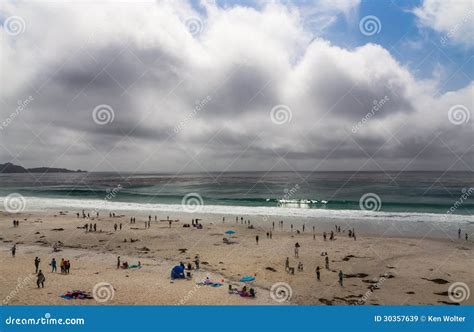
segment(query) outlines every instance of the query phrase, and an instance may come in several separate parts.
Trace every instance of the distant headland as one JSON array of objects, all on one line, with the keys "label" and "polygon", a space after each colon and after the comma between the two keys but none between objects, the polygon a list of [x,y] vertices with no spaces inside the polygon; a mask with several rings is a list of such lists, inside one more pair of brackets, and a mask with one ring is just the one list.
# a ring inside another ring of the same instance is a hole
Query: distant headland
[{"label": "distant headland", "polygon": [[4,164],[0,164],[0,173],[76,173],[85,172],[87,171],[79,170],[72,170],[61,168],[40,167],[34,168],[28,168],[28,169],[18,165],[15,165],[9,162]]}]

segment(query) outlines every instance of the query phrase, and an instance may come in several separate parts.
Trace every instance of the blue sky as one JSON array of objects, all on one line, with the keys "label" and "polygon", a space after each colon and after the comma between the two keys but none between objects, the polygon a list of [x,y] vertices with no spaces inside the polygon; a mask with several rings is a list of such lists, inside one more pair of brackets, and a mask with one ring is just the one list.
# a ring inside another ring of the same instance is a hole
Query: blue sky
[{"label": "blue sky", "polygon": [[[357,8],[346,15],[338,13],[335,21],[322,31],[316,27],[309,26],[315,35],[328,40],[335,45],[347,48],[354,48],[370,43],[376,43],[387,49],[403,66],[407,66],[416,78],[422,80],[429,80],[433,79],[439,81],[439,93],[456,90],[467,85],[474,78],[474,63],[472,57],[472,48],[454,43],[441,44],[441,40],[446,33],[438,32],[420,24],[418,17],[413,12],[414,8],[421,6],[423,1],[419,0],[362,0]],[[367,36],[362,34],[359,29],[359,20],[368,15],[374,15],[381,21],[381,31],[375,35]],[[248,0],[217,0],[216,3],[223,8],[235,6],[247,6],[259,9],[268,1]],[[303,0],[301,1],[282,1],[299,8],[304,13],[305,8],[318,7],[317,1]],[[196,10],[205,13],[200,1],[193,0],[192,4]]]}]

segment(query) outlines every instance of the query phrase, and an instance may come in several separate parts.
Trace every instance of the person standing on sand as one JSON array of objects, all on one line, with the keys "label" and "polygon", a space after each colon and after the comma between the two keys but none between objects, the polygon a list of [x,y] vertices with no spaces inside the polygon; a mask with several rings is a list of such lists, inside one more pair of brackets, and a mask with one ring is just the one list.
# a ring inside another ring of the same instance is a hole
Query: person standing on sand
[{"label": "person standing on sand", "polygon": [[321,267],[317,266],[315,272],[316,270],[316,275],[317,281],[321,281],[320,278],[320,268]]},{"label": "person standing on sand", "polygon": [[120,269],[120,265],[121,261],[120,260],[120,256],[118,256],[117,259],[117,269]]},{"label": "person standing on sand", "polygon": [[327,237],[326,232],[323,232],[323,237],[325,242],[327,239]]},{"label": "person standing on sand", "polygon": [[11,249],[12,257],[15,257],[16,251],[16,245],[15,243]]},{"label": "person standing on sand", "polygon": [[459,228],[458,231],[458,239],[461,239],[461,228]]},{"label": "person standing on sand", "polygon": [[325,267],[328,271],[329,269],[329,259],[327,255],[325,258]]},{"label": "person standing on sand", "polygon": [[118,230],[117,229],[117,224],[115,222],[114,227],[114,231]]},{"label": "person standing on sand", "polygon": [[468,241],[468,233],[465,233],[465,240]]},{"label": "person standing on sand", "polygon": [[196,266],[196,270],[200,270],[199,269],[200,262],[199,255],[196,255],[194,261],[194,262]]},{"label": "person standing on sand", "polygon": [[344,275],[342,271],[343,270],[340,270],[338,275],[339,279],[339,284],[342,288],[343,286],[343,281]]},{"label": "person standing on sand", "polygon": [[260,236],[256,235],[256,243],[258,246],[259,237]]},{"label": "person standing on sand", "polygon": [[[171,228],[172,222],[172,220],[169,220],[169,228]],[[197,221],[196,220],[196,222],[197,222]]]},{"label": "person standing on sand", "polygon": [[39,257],[35,257],[34,263],[35,265],[35,273],[38,273],[40,261]]},{"label": "person standing on sand", "polygon": [[305,232],[305,224],[303,224],[302,228],[302,232]]},{"label": "person standing on sand", "polygon": [[119,228],[121,231],[122,227],[122,223],[119,224]]},{"label": "person standing on sand", "polygon": [[290,225],[291,229],[291,232],[293,232],[293,224]]},{"label": "person standing on sand", "polygon": [[287,257],[285,261],[285,271],[288,271],[289,269],[289,257]]},{"label": "person standing on sand", "polygon": [[57,268],[57,263],[55,259],[56,258],[52,258],[52,260],[50,264],[50,265],[52,269],[51,273],[52,271],[52,273],[56,272]]},{"label": "person standing on sand", "polygon": [[295,257],[298,258],[299,258],[299,248],[300,246],[298,242],[296,244],[295,242],[294,253]]},{"label": "person standing on sand", "polygon": [[39,289],[41,285],[41,288],[44,288],[45,277],[41,270],[40,269],[37,275],[37,286]]},{"label": "person standing on sand", "polygon": [[273,220],[272,225],[274,231],[275,228],[275,222]]}]

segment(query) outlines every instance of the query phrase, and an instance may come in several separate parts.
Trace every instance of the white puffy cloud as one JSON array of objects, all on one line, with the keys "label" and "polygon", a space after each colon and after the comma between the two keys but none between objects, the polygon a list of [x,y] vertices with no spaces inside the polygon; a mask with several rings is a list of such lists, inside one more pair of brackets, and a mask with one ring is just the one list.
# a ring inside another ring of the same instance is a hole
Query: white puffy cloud
[{"label": "white puffy cloud", "polygon": [[430,28],[442,34],[442,43],[450,41],[470,47],[474,46],[474,2],[467,0],[424,0],[421,6],[414,9],[413,12],[419,19],[421,24]]},{"label": "white puffy cloud", "polygon": [[[257,9],[243,6],[220,8],[209,2],[203,3],[204,11],[197,11],[184,1],[161,1],[140,4],[120,3],[77,3],[67,5],[35,2],[6,4],[5,18],[14,15],[24,18],[26,31],[16,36],[9,34],[5,26],[0,30],[2,57],[1,120],[10,117],[18,102],[32,95],[35,99],[0,132],[0,160],[22,162],[25,166],[48,165],[95,170],[136,170],[191,171],[276,169],[353,169],[453,168],[465,169],[472,157],[472,122],[453,124],[448,117],[448,110],[459,103],[473,110],[472,85],[438,97],[435,82],[418,80],[383,47],[371,43],[351,50],[338,47],[323,39],[315,39],[302,20],[302,9],[294,6],[271,3]],[[92,120],[93,109],[100,104],[110,105],[114,112],[114,121],[101,126]],[[358,2],[353,6],[331,1],[338,11],[354,10]],[[278,105],[286,105],[276,109],[283,117],[271,118],[271,110]],[[462,156],[462,160],[453,165],[454,156]],[[292,120],[281,124],[287,115]]]}]

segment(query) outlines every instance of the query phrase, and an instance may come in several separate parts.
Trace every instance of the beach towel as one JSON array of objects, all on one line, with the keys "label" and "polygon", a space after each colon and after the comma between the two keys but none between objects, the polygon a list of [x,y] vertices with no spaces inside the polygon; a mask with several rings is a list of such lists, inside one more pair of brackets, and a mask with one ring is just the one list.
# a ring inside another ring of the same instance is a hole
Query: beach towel
[{"label": "beach towel", "polygon": [[129,269],[136,268],[140,268],[143,266],[139,265],[129,265],[128,267]]},{"label": "beach towel", "polygon": [[219,287],[223,285],[222,283],[218,282],[200,282],[196,283],[196,285],[203,286]]},{"label": "beach towel", "polygon": [[62,295],[60,297],[67,300],[80,299],[93,299],[93,298],[90,293],[85,291],[79,290],[75,290],[71,291],[68,291],[66,292]]}]

